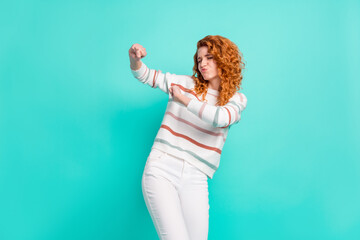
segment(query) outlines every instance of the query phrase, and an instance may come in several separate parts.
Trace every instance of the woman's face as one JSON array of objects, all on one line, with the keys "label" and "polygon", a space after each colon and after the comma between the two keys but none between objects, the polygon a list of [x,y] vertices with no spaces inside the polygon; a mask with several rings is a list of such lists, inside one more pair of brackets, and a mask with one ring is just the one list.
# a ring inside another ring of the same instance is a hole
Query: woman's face
[{"label": "woman's face", "polygon": [[197,52],[197,57],[198,69],[201,73],[204,79],[210,81],[215,79],[219,77],[218,74],[217,65],[212,55],[208,53],[208,48],[205,46],[203,46],[199,48]]}]

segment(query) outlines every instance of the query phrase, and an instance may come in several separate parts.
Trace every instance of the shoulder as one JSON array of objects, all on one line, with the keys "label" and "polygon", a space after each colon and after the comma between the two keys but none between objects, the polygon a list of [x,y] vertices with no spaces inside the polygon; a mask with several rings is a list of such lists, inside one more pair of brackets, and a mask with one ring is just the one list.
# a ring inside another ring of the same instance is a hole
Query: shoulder
[{"label": "shoulder", "polygon": [[190,83],[194,83],[194,81],[191,75],[177,75],[178,78],[181,79],[186,82]]},{"label": "shoulder", "polygon": [[242,110],[246,108],[247,104],[247,98],[245,94],[244,93],[236,92],[229,101],[230,103],[235,104],[239,106],[240,105]]},{"label": "shoulder", "polygon": [[174,81],[180,84],[189,88],[192,88],[193,87],[195,83],[191,75],[175,75],[174,77]]},{"label": "shoulder", "polygon": [[247,102],[247,98],[245,94],[244,93],[236,92],[235,95],[237,95],[238,99],[239,97],[240,102]]},{"label": "shoulder", "polygon": [[231,100],[237,101],[241,101],[242,102],[247,100],[247,98],[245,94],[244,93],[236,92],[235,93],[230,99]]}]

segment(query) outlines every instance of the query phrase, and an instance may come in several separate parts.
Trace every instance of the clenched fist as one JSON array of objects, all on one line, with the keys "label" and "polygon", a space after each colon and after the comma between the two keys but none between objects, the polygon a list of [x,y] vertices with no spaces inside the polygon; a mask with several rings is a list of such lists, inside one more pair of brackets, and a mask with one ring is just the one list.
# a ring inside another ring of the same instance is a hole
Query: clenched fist
[{"label": "clenched fist", "polygon": [[131,65],[131,69],[136,70],[138,70],[141,66],[141,61],[139,61],[147,55],[146,49],[141,45],[136,43],[131,46],[129,50],[129,56]]},{"label": "clenched fist", "polygon": [[190,98],[189,98],[182,94],[180,88],[178,86],[174,85],[169,88],[169,93],[171,94],[175,101],[179,102],[185,105],[186,107],[190,101]]},{"label": "clenched fist", "polygon": [[175,101],[176,100],[180,102],[179,99],[181,96],[182,95],[179,87],[177,86],[171,86],[169,89],[170,94],[171,94]]}]

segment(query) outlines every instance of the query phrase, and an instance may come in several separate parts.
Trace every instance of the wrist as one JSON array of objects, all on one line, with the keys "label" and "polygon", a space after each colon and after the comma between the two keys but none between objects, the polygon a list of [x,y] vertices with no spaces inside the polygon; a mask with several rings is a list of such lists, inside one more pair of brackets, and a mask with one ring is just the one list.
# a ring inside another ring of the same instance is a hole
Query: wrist
[{"label": "wrist", "polygon": [[136,71],[140,69],[142,64],[141,60],[135,60],[130,58],[130,66],[131,70]]},{"label": "wrist", "polygon": [[181,95],[180,99],[183,104],[187,107],[187,106],[189,103],[191,99],[185,96],[186,95]]}]

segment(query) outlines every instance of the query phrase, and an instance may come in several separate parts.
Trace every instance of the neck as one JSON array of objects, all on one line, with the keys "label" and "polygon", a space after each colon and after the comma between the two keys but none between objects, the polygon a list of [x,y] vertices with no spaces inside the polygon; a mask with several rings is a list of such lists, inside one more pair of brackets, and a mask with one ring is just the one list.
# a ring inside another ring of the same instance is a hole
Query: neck
[{"label": "neck", "polygon": [[210,88],[218,91],[220,86],[220,82],[221,80],[218,76],[217,78],[210,80],[209,83],[208,88]]}]

